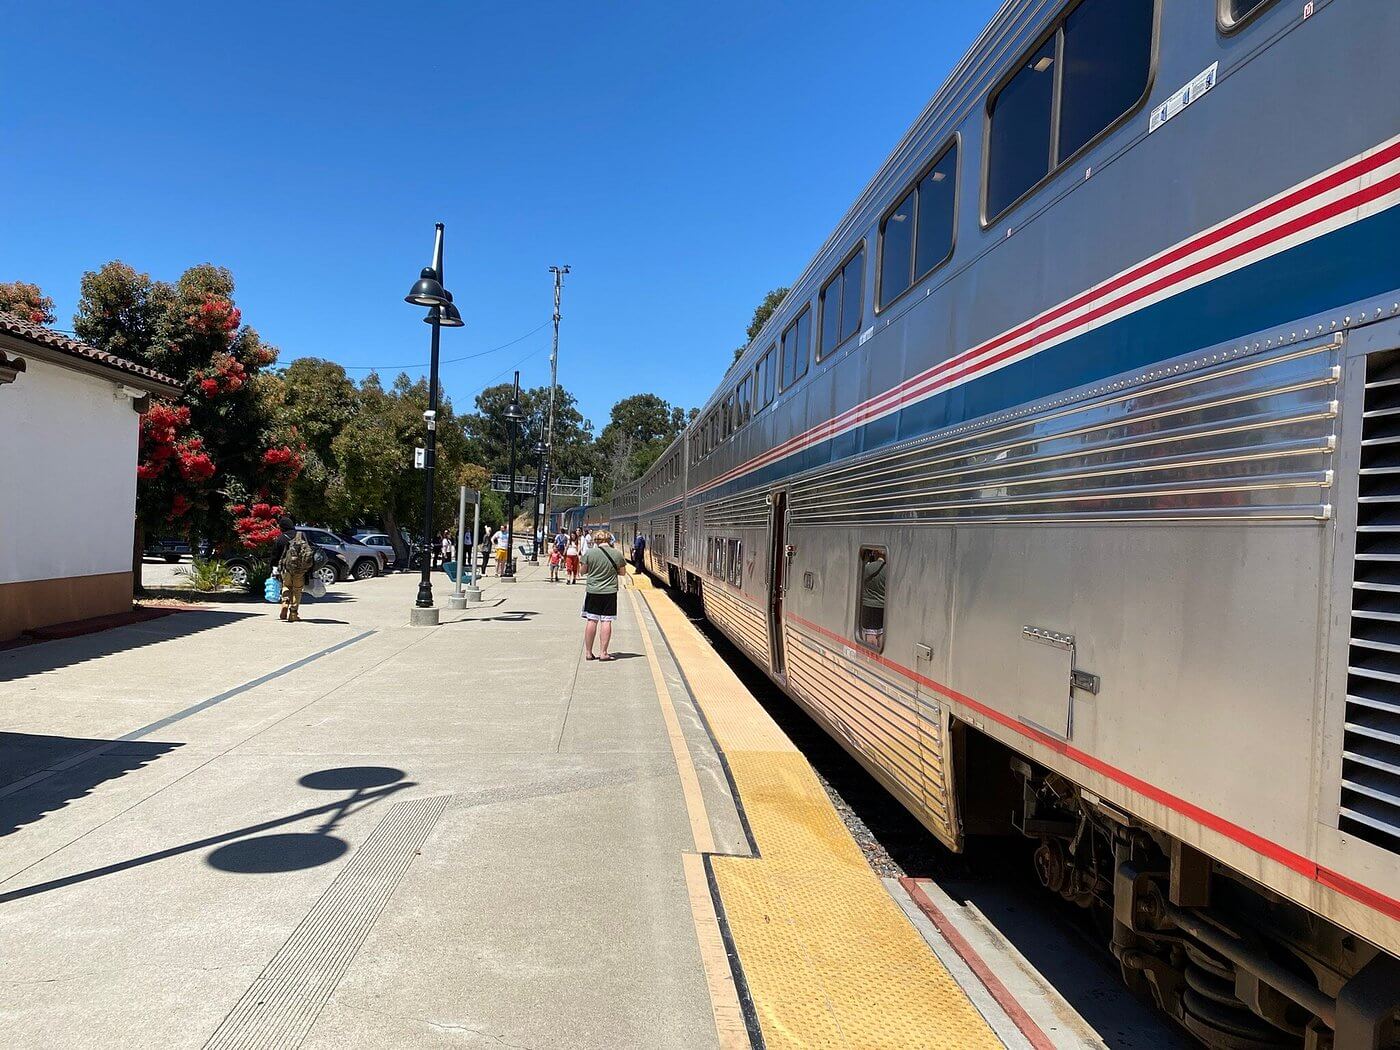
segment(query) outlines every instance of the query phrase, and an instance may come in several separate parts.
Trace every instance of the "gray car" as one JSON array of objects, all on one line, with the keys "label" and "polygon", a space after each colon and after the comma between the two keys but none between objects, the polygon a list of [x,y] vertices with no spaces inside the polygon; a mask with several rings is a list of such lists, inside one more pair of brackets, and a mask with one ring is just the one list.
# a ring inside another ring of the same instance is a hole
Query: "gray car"
[{"label": "gray car", "polygon": [[299,530],[305,533],[312,543],[336,555],[346,566],[349,577],[359,580],[372,578],[383,574],[387,570],[389,556],[384,549],[371,546],[314,526],[300,526]]},{"label": "gray car", "polygon": [[361,530],[353,534],[353,542],[369,547],[381,553],[384,558],[384,566],[386,570],[396,567],[397,557],[390,538],[386,533]]}]

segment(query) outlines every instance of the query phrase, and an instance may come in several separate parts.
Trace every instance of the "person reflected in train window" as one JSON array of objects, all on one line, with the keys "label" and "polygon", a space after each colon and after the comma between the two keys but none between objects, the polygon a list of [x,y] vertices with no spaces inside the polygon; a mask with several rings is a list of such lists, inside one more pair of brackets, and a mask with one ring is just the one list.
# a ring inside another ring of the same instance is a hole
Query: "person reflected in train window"
[{"label": "person reflected in train window", "polygon": [[860,551],[860,585],[858,623],[858,640],[863,644],[877,651],[883,650],[885,626],[886,570],[886,554],[882,548],[862,547]]}]

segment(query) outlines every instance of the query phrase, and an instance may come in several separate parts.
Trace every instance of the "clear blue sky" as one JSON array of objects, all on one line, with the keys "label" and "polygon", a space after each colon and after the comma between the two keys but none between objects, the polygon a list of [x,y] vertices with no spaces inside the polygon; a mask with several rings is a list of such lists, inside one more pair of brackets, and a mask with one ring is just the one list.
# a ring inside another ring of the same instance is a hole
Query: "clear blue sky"
[{"label": "clear blue sky", "polygon": [[[281,349],[283,362],[308,354],[352,365],[414,365],[427,359],[427,328],[401,298],[429,256],[433,222],[447,223],[446,276],[469,326],[443,334],[445,359],[494,348],[549,320],[551,263],[574,267],[565,291],[560,377],[599,428],[617,398],[646,389],[690,408],[719,380],[762,294],[795,278],[997,7],[995,0],[790,3],[272,4],[78,3],[55,0],[26,8],[22,35],[7,49],[0,123],[8,159],[0,168],[0,280],[36,280],[57,301],[60,328],[70,327],[81,273],[115,257],[172,281],[187,265],[208,260],[232,269],[244,318]],[[484,384],[519,361],[526,386],[548,382],[547,327],[504,351],[442,368],[445,387],[461,410]]]}]

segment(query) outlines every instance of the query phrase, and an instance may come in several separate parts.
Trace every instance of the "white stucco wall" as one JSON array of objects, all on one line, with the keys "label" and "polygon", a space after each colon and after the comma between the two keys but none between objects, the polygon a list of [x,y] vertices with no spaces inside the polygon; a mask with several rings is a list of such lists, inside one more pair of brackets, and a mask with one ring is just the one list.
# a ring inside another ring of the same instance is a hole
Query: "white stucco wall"
[{"label": "white stucco wall", "polygon": [[12,384],[0,387],[0,584],[130,571],[132,558],[139,417],[125,397],[115,398],[115,383],[27,357],[27,370]]}]

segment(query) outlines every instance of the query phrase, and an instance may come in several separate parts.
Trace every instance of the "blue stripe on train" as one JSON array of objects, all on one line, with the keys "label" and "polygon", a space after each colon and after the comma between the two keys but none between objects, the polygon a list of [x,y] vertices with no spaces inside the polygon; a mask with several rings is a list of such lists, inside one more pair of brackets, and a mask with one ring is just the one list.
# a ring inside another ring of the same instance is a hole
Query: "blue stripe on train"
[{"label": "blue stripe on train", "polygon": [[1389,304],[1400,285],[1400,206],[1288,250],[1146,308],[1017,363],[732,480],[704,494],[703,501],[770,484],[809,469],[932,432],[1212,346],[1376,296],[1384,296]]}]

